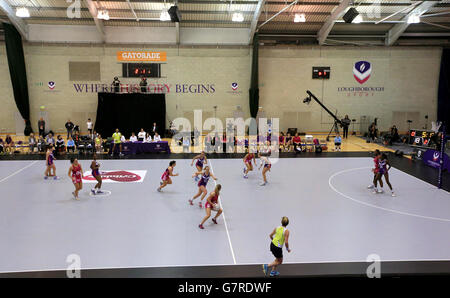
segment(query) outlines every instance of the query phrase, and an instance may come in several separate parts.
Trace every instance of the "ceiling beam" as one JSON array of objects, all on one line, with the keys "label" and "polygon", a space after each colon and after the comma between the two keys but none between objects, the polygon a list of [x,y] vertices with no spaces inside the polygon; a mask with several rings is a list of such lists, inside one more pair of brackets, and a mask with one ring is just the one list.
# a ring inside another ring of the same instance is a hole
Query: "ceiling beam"
[{"label": "ceiling beam", "polygon": [[386,36],[385,43],[385,45],[390,46],[394,44],[402,34],[403,34],[410,24],[407,22],[409,17],[413,15],[418,15],[420,16],[426,12],[432,7],[439,3],[439,1],[423,1],[422,3],[418,5],[411,11],[405,16],[403,17],[402,21],[404,21],[404,23],[399,23],[393,26],[389,31]]},{"label": "ceiling beam", "polygon": [[247,43],[251,44],[253,40],[253,37],[256,31],[258,23],[262,10],[263,6],[264,6],[265,0],[259,0],[256,8],[254,12],[252,21],[250,27],[249,38],[249,42]]},{"label": "ceiling beam", "polygon": [[91,15],[94,20],[95,24],[103,42],[105,41],[105,33],[103,21],[97,18],[98,12],[97,8],[95,4],[92,0],[86,0],[86,3],[88,7],[89,11]]},{"label": "ceiling beam", "polygon": [[24,40],[28,40],[28,26],[24,21],[23,19],[18,17],[15,15],[15,11],[9,4],[6,0],[0,0],[0,8],[7,16],[11,23],[17,30],[21,35]]},{"label": "ceiling beam", "polygon": [[331,31],[334,25],[335,21],[343,15],[345,11],[349,6],[350,4],[350,0],[342,0],[342,1],[339,5],[332,13],[327,19],[318,33],[317,38],[319,45],[323,45],[328,35]]}]

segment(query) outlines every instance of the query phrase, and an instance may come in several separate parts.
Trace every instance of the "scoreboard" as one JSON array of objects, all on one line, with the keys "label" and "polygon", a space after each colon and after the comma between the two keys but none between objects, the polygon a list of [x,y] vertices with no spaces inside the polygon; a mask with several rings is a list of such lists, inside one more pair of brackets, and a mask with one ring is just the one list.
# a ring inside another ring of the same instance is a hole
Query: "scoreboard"
[{"label": "scoreboard", "polygon": [[434,131],[424,130],[417,130],[413,129],[409,131],[409,143],[410,145],[419,146],[423,146],[428,147],[430,143],[431,139],[435,134],[435,132]]}]

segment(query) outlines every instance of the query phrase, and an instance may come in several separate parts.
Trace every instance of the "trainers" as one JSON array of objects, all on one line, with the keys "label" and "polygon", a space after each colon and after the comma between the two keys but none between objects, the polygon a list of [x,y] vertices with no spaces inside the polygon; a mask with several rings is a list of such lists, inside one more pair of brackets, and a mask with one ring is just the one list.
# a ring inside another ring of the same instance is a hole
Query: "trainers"
[{"label": "trainers", "polygon": [[265,276],[267,276],[268,272],[268,264],[264,264],[262,265],[263,271]]},{"label": "trainers", "polygon": [[103,191],[99,190],[98,189],[96,193],[99,194],[103,194]]},{"label": "trainers", "polygon": [[373,189],[374,187],[373,183],[372,185],[370,185],[366,188],[369,189]]},{"label": "trainers", "polygon": [[392,197],[396,197],[395,193],[393,191],[391,194]]},{"label": "trainers", "polygon": [[96,193],[95,189],[91,189],[92,194],[95,195]]},{"label": "trainers", "polygon": [[212,220],[214,224],[217,224],[217,222],[215,218],[212,219]]},{"label": "trainers", "polygon": [[201,223],[199,226],[200,229],[204,229],[203,225]]},{"label": "trainers", "polygon": [[376,192],[380,193],[384,193],[384,191],[385,190],[381,189]]},{"label": "trainers", "polygon": [[193,200],[191,198],[189,201],[190,205],[193,205]]},{"label": "trainers", "polygon": [[244,175],[243,177],[244,179],[248,179],[248,175]]},{"label": "trainers", "polygon": [[374,188],[372,192],[373,194],[377,194],[378,192],[378,190]]},{"label": "trainers", "polygon": [[260,186],[264,186],[268,183],[264,182],[263,182],[260,184]]},{"label": "trainers", "polygon": [[48,176],[44,176],[44,180],[47,180],[48,178]]},{"label": "trainers", "polygon": [[270,276],[272,277],[280,275],[281,274],[277,271],[271,271]]},{"label": "trainers", "polygon": [[163,191],[158,187],[157,190],[159,192]]},{"label": "trainers", "polygon": [[54,180],[58,180],[61,179],[57,176],[54,176],[53,179]]}]

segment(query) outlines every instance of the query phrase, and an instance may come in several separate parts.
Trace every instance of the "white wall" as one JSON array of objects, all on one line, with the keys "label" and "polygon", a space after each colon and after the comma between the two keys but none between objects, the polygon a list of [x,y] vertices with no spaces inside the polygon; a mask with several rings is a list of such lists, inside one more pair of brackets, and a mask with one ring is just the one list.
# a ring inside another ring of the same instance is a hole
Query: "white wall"
[{"label": "white wall", "polygon": [[[281,128],[298,127],[300,131],[326,131],[330,129],[331,118],[314,102],[308,106],[301,102],[309,89],[331,109],[338,109],[339,117],[348,114],[357,120],[362,115],[378,116],[381,129],[386,129],[393,124],[406,128],[406,123],[397,123],[403,114],[405,118],[412,115],[417,118],[416,127],[423,127],[425,115],[429,115],[430,121],[436,119],[438,81],[441,49],[413,47],[405,48],[393,47],[260,47],[260,103],[268,116],[280,118]],[[217,116],[222,119],[232,116],[237,105],[241,106],[246,116],[249,116],[248,97],[251,66],[251,49],[247,47],[231,47],[197,46],[187,47],[165,46],[119,46],[42,44],[25,44],[25,51],[30,99],[31,118],[34,130],[40,113],[39,106],[46,105],[52,130],[61,129],[69,117],[84,128],[87,117],[95,118],[97,106],[97,96],[95,92],[77,92],[73,84],[110,83],[115,75],[121,75],[121,65],[116,60],[116,52],[120,50],[150,50],[167,52],[167,63],[161,67],[164,78],[148,80],[152,83],[163,83],[171,85],[171,91],[167,95],[167,119],[184,116],[191,117],[193,109],[203,109],[209,117],[213,115],[213,106],[218,106]],[[16,109],[13,97],[5,53],[4,45],[0,46],[0,82],[2,89],[0,127],[13,131],[15,127],[14,116]],[[361,60],[370,61],[373,69],[371,77],[363,86],[383,86],[385,91],[365,96],[350,96],[346,93],[337,91],[338,87],[349,86],[360,86],[353,77],[352,69],[355,62]],[[101,82],[69,82],[68,61],[99,61],[101,66]],[[176,93],[175,84],[214,84],[215,93]],[[331,78],[325,81],[312,79],[312,66],[331,66]],[[47,86],[48,81],[55,81],[56,87],[52,92]],[[238,90],[233,92],[230,85],[235,81],[239,84]],[[123,83],[139,81],[136,79],[121,79]],[[408,115],[394,112],[419,112]]]}]

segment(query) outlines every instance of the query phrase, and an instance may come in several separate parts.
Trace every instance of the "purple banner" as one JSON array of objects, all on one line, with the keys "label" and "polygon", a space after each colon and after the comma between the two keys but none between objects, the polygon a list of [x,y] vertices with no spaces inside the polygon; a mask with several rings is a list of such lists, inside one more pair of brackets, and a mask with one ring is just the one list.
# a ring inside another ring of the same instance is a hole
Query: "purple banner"
[{"label": "purple banner", "polygon": [[[422,159],[425,164],[434,168],[439,168],[440,156],[440,152],[435,150],[429,149],[423,155]],[[450,170],[450,161],[448,155],[444,153],[443,158],[443,168],[448,170],[449,172]]]}]

